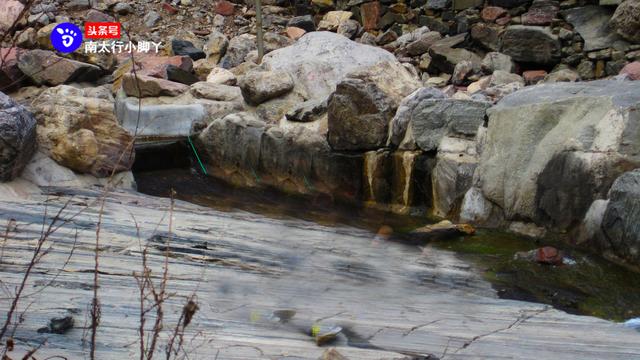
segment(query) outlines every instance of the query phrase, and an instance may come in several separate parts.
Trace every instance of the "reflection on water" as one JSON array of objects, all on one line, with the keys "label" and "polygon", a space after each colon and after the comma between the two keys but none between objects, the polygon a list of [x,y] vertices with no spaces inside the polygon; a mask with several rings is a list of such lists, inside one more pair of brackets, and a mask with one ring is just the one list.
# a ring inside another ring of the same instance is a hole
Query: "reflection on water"
[{"label": "reflection on water", "polygon": [[[536,241],[497,231],[479,230],[476,236],[457,238],[433,242],[436,247],[453,251],[477,266],[501,297],[547,303],[571,313],[586,314],[619,321],[640,316],[640,278],[638,274],[593,255],[552,240]],[[274,191],[238,189],[211,178],[205,178],[186,168],[135,173],[139,191],[147,194],[166,197],[172,187],[179,199],[223,211],[242,210],[280,219],[302,219],[329,226],[347,225],[379,233],[376,241],[391,238],[395,239],[410,240],[408,231],[432,221],[424,217],[394,215],[377,210],[336,204],[328,197],[297,197]],[[515,252],[530,250],[549,244],[563,249],[569,256],[577,261],[575,265],[555,267],[514,259]],[[377,269],[365,269],[349,266],[345,274],[364,274],[375,277]],[[414,248],[417,253],[421,251],[420,244]],[[336,267],[346,266],[337,262]]]}]

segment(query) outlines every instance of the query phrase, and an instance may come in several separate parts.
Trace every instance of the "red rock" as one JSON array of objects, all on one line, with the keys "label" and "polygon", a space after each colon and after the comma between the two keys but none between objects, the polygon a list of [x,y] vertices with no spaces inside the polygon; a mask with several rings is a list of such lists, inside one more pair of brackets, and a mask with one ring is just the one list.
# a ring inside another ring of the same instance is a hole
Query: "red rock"
[{"label": "red rock", "polygon": [[546,25],[550,24],[557,14],[559,10],[559,7],[557,2],[550,0],[543,0],[539,1],[535,1],[531,6],[527,12],[521,15],[522,23],[525,25]]},{"label": "red rock", "polygon": [[523,77],[527,85],[528,84],[534,84],[541,80],[543,80],[547,74],[547,72],[543,70],[531,70],[527,71],[523,71]]},{"label": "red rock", "polygon": [[620,72],[620,74],[624,74],[628,75],[630,79],[635,80],[640,80],[640,61],[636,61],[626,65]]},{"label": "red rock", "polygon": [[172,15],[177,13],[178,11],[178,9],[177,9],[170,4],[168,3],[162,3],[162,7],[165,12]]},{"label": "red rock", "polygon": [[292,39],[295,40],[296,40],[303,36],[306,32],[305,30],[297,27],[287,27],[286,30],[287,36]]},{"label": "red rock", "polygon": [[481,15],[482,19],[488,22],[492,22],[501,17],[502,17],[507,14],[506,10],[500,7],[493,6],[489,6],[487,7],[486,7],[482,10]]},{"label": "red rock", "polygon": [[[161,56],[151,53],[145,54],[135,54],[136,70],[137,74],[141,75],[145,75],[158,78],[166,78],[166,69],[168,65],[173,65],[185,71],[190,72],[193,70],[193,62],[191,58],[187,56]],[[118,54],[118,59],[119,63],[124,63],[130,59],[130,54],[126,53]]]},{"label": "red rock", "polygon": [[504,16],[497,19],[495,20],[496,24],[501,25],[503,26],[508,24],[511,20],[511,16],[508,14]]},{"label": "red rock", "polygon": [[535,261],[539,263],[554,265],[561,265],[563,260],[563,256],[559,250],[553,247],[549,246],[545,246],[536,250]]},{"label": "red rock", "polygon": [[216,3],[214,11],[218,14],[225,16],[228,16],[233,15],[235,9],[233,3],[230,2],[226,0],[221,0]]},{"label": "red rock", "polygon": [[360,9],[362,18],[363,26],[365,30],[372,30],[377,29],[382,10],[381,7],[380,2],[374,1],[361,5]]},{"label": "red rock", "polygon": [[25,50],[17,48],[0,48],[0,59],[4,59],[4,61],[0,60],[1,65],[0,70],[0,92],[6,92],[18,88],[22,83],[23,74],[18,67],[17,62],[18,56]]}]

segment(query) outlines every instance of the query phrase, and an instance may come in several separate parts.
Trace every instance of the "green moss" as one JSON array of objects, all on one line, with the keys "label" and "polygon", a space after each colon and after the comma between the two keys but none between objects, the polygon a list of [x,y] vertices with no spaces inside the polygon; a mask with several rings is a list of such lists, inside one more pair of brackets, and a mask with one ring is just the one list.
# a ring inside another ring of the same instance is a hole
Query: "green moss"
[{"label": "green moss", "polygon": [[[590,315],[612,320],[620,321],[640,316],[640,275],[606,260],[559,242],[557,238],[539,242],[503,232],[480,230],[476,236],[459,238],[433,243],[438,247],[456,252],[477,265],[483,272],[485,279],[491,282],[502,297],[536,301],[549,304],[572,313]],[[521,251],[527,251],[546,245],[550,245],[560,248],[569,257],[576,261],[575,265],[552,266],[539,264],[525,260],[514,260],[514,253]]]}]

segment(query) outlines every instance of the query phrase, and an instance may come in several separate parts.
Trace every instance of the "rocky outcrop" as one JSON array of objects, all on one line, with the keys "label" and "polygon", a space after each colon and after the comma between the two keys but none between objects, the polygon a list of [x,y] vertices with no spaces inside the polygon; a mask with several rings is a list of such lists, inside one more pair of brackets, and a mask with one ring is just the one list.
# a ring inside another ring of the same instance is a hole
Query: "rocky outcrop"
[{"label": "rocky outcrop", "polygon": [[632,171],[625,173],[615,180],[608,194],[609,200],[601,225],[602,231],[606,240],[605,247],[609,248],[616,256],[635,264],[640,264],[640,168]]},{"label": "rocky outcrop", "polygon": [[98,177],[108,176],[115,172],[130,170],[134,160],[133,137],[118,124],[114,111],[113,99],[108,89],[104,87],[81,89],[63,85],[43,91],[33,104],[34,112],[38,121],[37,137],[40,148],[43,152],[60,164],[79,173],[88,173]]},{"label": "rocky outcrop", "polygon": [[[417,102],[414,106],[407,121],[403,116],[394,119],[394,127],[395,133],[391,134],[391,138],[398,143],[399,148],[406,150],[420,149],[424,151],[432,151],[437,150],[443,137],[450,136],[470,139],[474,138],[479,127],[483,124],[485,117],[485,111],[490,107],[491,103],[470,100],[442,99],[436,97]],[[402,121],[407,123],[406,131],[402,134],[402,126],[398,126]]]},{"label": "rocky outcrop", "polygon": [[18,104],[2,92],[0,92],[0,182],[10,181],[19,175],[32,156],[36,148],[36,121],[33,115],[22,106]]},{"label": "rocky outcrop", "polygon": [[256,187],[274,187],[284,191],[301,194],[324,194],[341,199],[356,200],[359,196],[361,177],[362,157],[336,154],[331,152],[325,137],[304,128],[297,128],[287,131],[259,120],[249,113],[235,113],[213,121],[201,134],[198,139],[199,147],[204,150],[206,163],[211,175],[223,178],[237,185]]},{"label": "rocky outcrop", "polygon": [[[480,145],[482,149],[475,184],[490,203],[501,209],[506,220],[524,220],[559,230],[571,229],[582,219],[594,200],[605,198],[612,183],[623,172],[640,164],[639,118],[635,109],[640,99],[640,85],[631,81],[598,81],[589,83],[569,83],[542,85],[523,89],[505,98],[488,111],[489,116],[486,138]],[[493,223],[499,219],[486,220]]]}]

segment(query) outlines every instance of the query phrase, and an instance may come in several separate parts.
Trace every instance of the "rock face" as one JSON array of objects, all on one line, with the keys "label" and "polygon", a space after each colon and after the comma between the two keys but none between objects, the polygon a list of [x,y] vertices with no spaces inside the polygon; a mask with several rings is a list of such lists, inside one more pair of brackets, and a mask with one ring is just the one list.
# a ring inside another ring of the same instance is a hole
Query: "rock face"
[{"label": "rock face", "polygon": [[29,161],[35,150],[36,146],[36,121],[33,115],[6,95],[0,92],[0,182],[9,181],[17,177]]},{"label": "rock face", "polygon": [[552,34],[549,29],[535,26],[514,25],[508,27],[502,37],[501,46],[501,52],[510,56],[516,61],[527,63],[546,64],[550,64],[557,63],[560,59],[560,52],[561,46],[557,36]]},{"label": "rock face", "polygon": [[393,134],[395,139],[402,139],[399,144],[400,148],[405,150],[420,149],[424,151],[430,151],[437,150],[441,141],[444,136],[450,136],[470,139],[475,137],[479,127],[483,124],[486,110],[490,107],[490,103],[470,100],[444,99],[433,98],[419,102],[413,109],[406,132],[403,137],[400,133]]},{"label": "rock face", "polygon": [[601,227],[605,237],[614,254],[628,261],[636,264],[640,264],[640,169],[636,169],[620,176],[613,184],[609,192],[609,201],[604,216]]},{"label": "rock face", "polygon": [[18,59],[18,65],[21,71],[37,84],[44,85],[54,86],[75,81],[79,82],[96,80],[103,72],[101,68],[97,66],[57,56],[55,53],[45,50],[31,50],[20,55]]},{"label": "rock face", "polygon": [[485,198],[503,210],[506,220],[524,219],[561,230],[570,228],[582,219],[593,201],[605,197],[609,188],[618,175],[640,164],[640,143],[639,139],[640,119],[635,107],[640,99],[640,85],[632,81],[614,81],[610,80],[585,83],[561,83],[541,85],[520,90],[504,98],[494,107],[488,110],[489,117],[486,139],[483,143],[480,163],[476,173],[477,184]]},{"label": "rock face", "polygon": [[83,90],[63,85],[54,88],[50,88],[41,93],[34,103],[34,112],[38,121],[38,142],[41,150],[61,165],[81,173],[89,173],[98,177],[105,177],[110,175],[113,171],[117,172],[131,169],[134,159],[133,138],[128,132],[118,125],[114,112],[113,98],[106,87],[91,88]]},{"label": "rock face", "polygon": [[618,33],[626,39],[636,43],[640,42],[640,1],[636,0],[626,0],[618,6],[611,20],[611,25],[615,27]]},{"label": "rock face", "polygon": [[272,186],[284,191],[306,194],[322,193],[344,199],[355,200],[359,195],[361,179],[362,157],[335,154],[331,152],[324,136],[303,128],[298,128],[288,131],[267,124],[249,113],[235,113],[215,120],[202,132],[198,139],[198,143],[206,155],[205,161],[211,174],[221,177],[235,184],[245,186]]},{"label": "rock face", "polygon": [[295,91],[306,99],[318,98],[325,99],[335,90],[338,83],[345,78],[348,73],[385,61],[398,62],[391,53],[376,47],[360,44],[350,40],[343,36],[328,32],[311,32],[302,37],[293,45],[271,52],[264,57],[263,62],[265,68],[272,70],[284,70],[293,76],[295,83]]}]

